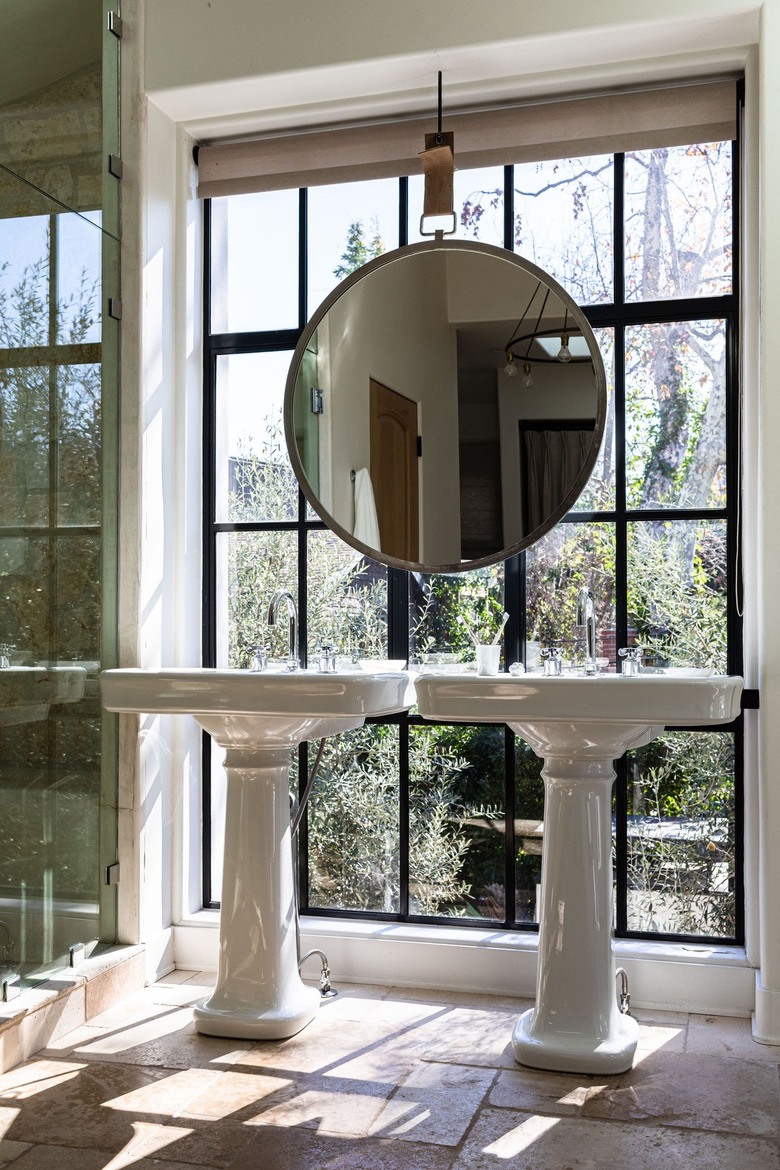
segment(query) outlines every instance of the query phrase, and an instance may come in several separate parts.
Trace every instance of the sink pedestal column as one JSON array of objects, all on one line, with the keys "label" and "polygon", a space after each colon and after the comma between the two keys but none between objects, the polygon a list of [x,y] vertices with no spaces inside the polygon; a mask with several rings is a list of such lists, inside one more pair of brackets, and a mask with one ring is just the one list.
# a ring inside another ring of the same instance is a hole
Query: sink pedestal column
[{"label": "sink pedestal column", "polygon": [[218,979],[213,994],[193,1010],[197,1031],[209,1035],[256,1039],[282,1039],[296,1034],[316,1016],[320,999],[319,989],[307,987],[299,977],[292,864],[289,790],[290,748],[263,748],[250,744],[243,747],[228,747],[225,758],[227,792]]},{"label": "sink pedestal column", "polygon": [[611,792],[614,779],[613,756],[593,759],[593,748],[585,749],[588,758],[550,755],[548,736],[535,737],[524,724],[514,728],[543,759],[545,787],[544,842],[536,1004],[517,1021],[511,1042],[518,1063],[542,1069],[588,1073],[619,1074],[631,1067],[638,1038],[638,1022],[619,1010],[612,948],[613,892]]}]

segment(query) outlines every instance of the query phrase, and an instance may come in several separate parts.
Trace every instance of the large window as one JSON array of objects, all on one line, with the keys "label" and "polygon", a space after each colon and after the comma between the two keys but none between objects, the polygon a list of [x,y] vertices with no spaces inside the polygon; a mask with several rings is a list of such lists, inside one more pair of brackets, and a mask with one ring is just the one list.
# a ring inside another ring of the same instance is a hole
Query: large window
[{"label": "large window", "polygon": [[[459,615],[479,613],[488,625],[508,610],[502,659],[537,666],[541,647],[556,644],[571,663],[585,653],[575,627],[576,593],[586,584],[597,599],[600,656],[605,669],[621,669],[617,648],[638,643],[649,666],[741,670],[737,567],[737,436],[735,231],[736,153],[729,141],[459,172],[454,176],[459,235],[516,250],[553,274],[581,304],[597,333],[609,379],[609,410],[604,444],[589,484],[566,520],[526,553],[488,569],[450,576],[409,574],[365,561],[324,528],[296,487],[284,448],[280,410],[287,366],[308,315],[338,281],[372,256],[417,239],[422,180],[406,178],[212,199],[206,206],[206,592],[205,663],[247,667],[259,642],[281,659],[287,650],[265,623],[267,604],[276,587],[288,587],[298,600],[302,649],[309,658],[328,640],[346,662],[379,657],[422,663],[468,661],[471,646]],[[325,751],[299,842],[300,905],[307,912],[534,929],[544,841],[542,763],[508,728],[432,725],[411,712],[339,737]],[[618,761],[615,805],[616,931],[620,935],[741,940],[740,724],[714,731],[679,730]],[[207,753],[205,899],[213,905],[219,890],[222,781],[217,760]],[[303,745],[295,782],[303,784],[311,754]]]}]

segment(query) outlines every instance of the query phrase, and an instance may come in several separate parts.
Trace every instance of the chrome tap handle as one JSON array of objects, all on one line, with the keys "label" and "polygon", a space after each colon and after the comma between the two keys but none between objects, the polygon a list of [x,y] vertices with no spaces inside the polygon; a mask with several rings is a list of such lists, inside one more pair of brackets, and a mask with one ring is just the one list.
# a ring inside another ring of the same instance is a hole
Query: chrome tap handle
[{"label": "chrome tap handle", "polygon": [[557,647],[546,647],[541,649],[540,653],[540,657],[543,663],[543,675],[550,677],[557,677],[562,675],[562,650]]},{"label": "chrome tap handle", "polygon": [[255,672],[261,672],[267,670],[268,660],[268,654],[265,645],[258,645],[253,652],[251,670]]},{"label": "chrome tap handle", "polygon": [[638,646],[632,646],[630,647],[623,647],[618,650],[618,655],[623,661],[622,672],[624,675],[631,676],[637,675],[641,672],[644,653],[643,648]]},{"label": "chrome tap handle", "polygon": [[330,643],[323,643],[319,653],[319,671],[323,673],[333,673],[336,669],[336,649],[334,645]]}]

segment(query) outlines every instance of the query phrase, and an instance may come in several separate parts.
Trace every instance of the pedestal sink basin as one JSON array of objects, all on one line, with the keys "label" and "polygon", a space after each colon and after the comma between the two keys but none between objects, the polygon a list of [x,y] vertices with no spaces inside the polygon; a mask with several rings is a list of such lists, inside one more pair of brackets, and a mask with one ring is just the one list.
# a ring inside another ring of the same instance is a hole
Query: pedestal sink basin
[{"label": "pedestal sink basin", "polygon": [[545,762],[542,773],[545,784],[544,843],[536,1004],[516,1024],[512,1038],[515,1060],[530,1067],[584,1073],[616,1074],[631,1068],[638,1038],[637,1022],[618,1008],[612,947],[612,857],[611,792],[615,774],[612,762],[629,749],[647,745],[665,727],[710,726],[730,722],[740,714],[741,677],[682,673],[555,677],[534,676],[420,675],[416,681],[418,707],[422,716],[447,721],[508,723]]},{"label": "pedestal sink basin", "polygon": [[305,986],[299,977],[292,865],[289,793],[291,750],[303,740],[322,738],[361,726],[367,716],[387,715],[407,708],[415,698],[409,675],[405,672],[287,673],[194,669],[144,670],[106,670],[101,676],[103,704],[109,711],[190,714],[225,750],[227,793],[218,980],[213,995],[194,1009],[196,1028],[204,1034],[255,1039],[281,1039],[295,1034],[314,1018],[320,999],[319,990]]}]

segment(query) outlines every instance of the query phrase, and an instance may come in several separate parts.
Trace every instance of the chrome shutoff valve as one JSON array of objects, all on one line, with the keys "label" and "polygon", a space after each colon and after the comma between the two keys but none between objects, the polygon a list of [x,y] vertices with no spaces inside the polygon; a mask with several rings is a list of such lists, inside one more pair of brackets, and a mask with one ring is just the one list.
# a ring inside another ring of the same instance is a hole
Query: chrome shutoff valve
[{"label": "chrome shutoff valve", "polygon": [[630,647],[623,647],[618,650],[618,654],[623,663],[622,668],[623,675],[630,676],[640,675],[642,667],[643,651],[642,647],[636,646]]},{"label": "chrome shutoff valve", "polygon": [[556,647],[544,647],[540,653],[540,657],[543,663],[543,675],[550,677],[554,677],[561,676],[563,672],[562,665],[562,652],[560,648]]},{"label": "chrome shutoff valve", "polygon": [[336,648],[330,643],[324,643],[319,652],[319,671],[322,673],[335,673],[336,669]]}]

